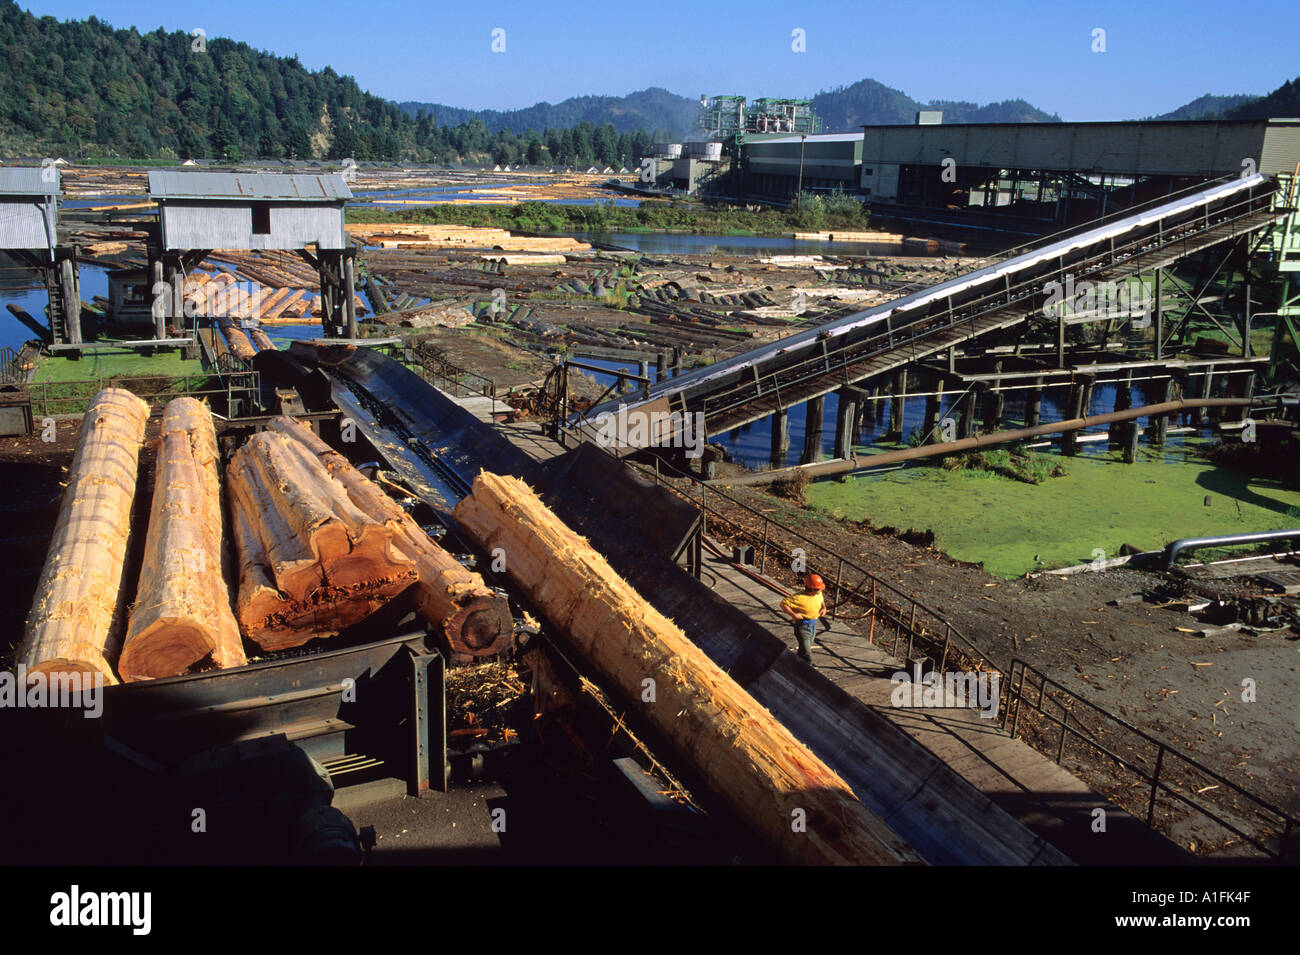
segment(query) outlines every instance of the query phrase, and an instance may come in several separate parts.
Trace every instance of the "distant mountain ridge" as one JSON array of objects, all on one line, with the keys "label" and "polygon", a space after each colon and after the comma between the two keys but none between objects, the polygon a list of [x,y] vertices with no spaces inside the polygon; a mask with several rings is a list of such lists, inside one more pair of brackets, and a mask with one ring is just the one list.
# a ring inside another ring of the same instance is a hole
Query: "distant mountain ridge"
[{"label": "distant mountain ridge", "polygon": [[[553,128],[564,129],[585,121],[597,125],[609,123],[620,133],[652,129],[678,139],[691,136],[699,109],[698,99],[682,96],[656,86],[622,96],[576,96],[554,104],[543,102],[515,110],[474,110],[440,104],[407,101],[397,104],[404,114],[414,118],[423,110],[441,127],[480,120],[491,133],[508,129],[516,133]],[[812,99],[814,111],[822,118],[824,132],[852,132],[864,124],[912,124],[918,110],[943,109],[945,122],[1060,122],[1060,116],[1049,114],[1020,99],[982,105],[961,101],[935,101],[925,104],[871,79],[864,79],[849,86],[817,93]]]},{"label": "distant mountain ridge", "polygon": [[1148,118],[1156,121],[1179,120],[1200,120],[1224,118],[1225,114],[1234,109],[1259,100],[1260,96],[1247,94],[1221,95],[1205,94],[1175,110]]},{"label": "distant mountain ridge", "polygon": [[507,129],[519,133],[552,129],[566,129],[587,121],[596,126],[609,123],[620,133],[658,130],[672,136],[682,136],[693,127],[698,110],[698,100],[678,95],[656,86],[622,96],[596,95],[572,97],[557,104],[542,102],[516,110],[475,110],[445,105],[407,101],[396,104],[402,112],[414,119],[421,110],[432,115],[438,126],[453,126],[479,119],[492,133]]},{"label": "distant mountain ridge", "polygon": [[1157,120],[1294,118],[1300,116],[1300,77],[1282,83],[1277,89],[1263,95],[1240,94],[1223,96],[1207,94],[1196,99],[1174,111],[1150,118]]},{"label": "distant mountain ridge", "polygon": [[871,79],[863,79],[849,86],[818,93],[812,100],[814,111],[822,118],[824,130],[828,132],[855,132],[861,125],[896,125],[914,123],[916,112],[923,110],[943,110],[943,123],[988,123],[1061,122],[1060,115],[1046,113],[1022,99],[1009,100],[982,106],[971,102],[940,100],[922,103],[902,92]]}]

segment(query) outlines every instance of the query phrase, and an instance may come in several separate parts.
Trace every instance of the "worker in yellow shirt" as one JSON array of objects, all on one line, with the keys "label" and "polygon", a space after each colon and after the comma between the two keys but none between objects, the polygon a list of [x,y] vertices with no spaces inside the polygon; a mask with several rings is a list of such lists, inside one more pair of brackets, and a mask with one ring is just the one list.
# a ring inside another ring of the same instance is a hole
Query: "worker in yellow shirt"
[{"label": "worker in yellow shirt", "polygon": [[813,641],[816,635],[818,622],[825,616],[824,596],[825,584],[820,575],[812,573],[805,580],[805,591],[800,594],[793,594],[782,601],[779,607],[792,618],[799,647],[798,656],[806,661],[811,662],[811,652]]}]

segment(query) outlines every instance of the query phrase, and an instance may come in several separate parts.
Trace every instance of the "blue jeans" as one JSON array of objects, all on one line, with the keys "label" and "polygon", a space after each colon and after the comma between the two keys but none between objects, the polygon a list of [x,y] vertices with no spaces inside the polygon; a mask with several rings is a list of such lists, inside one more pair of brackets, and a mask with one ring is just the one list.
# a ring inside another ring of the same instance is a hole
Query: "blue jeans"
[{"label": "blue jeans", "polygon": [[805,660],[811,660],[811,649],[817,632],[818,620],[814,618],[801,620],[795,623],[795,631],[799,646],[798,655]]}]

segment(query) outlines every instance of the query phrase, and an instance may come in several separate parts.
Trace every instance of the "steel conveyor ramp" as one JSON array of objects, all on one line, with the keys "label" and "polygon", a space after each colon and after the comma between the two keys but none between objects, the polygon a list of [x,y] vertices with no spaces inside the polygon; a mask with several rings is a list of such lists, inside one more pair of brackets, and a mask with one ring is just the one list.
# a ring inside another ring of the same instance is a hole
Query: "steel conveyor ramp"
[{"label": "steel conveyor ramp", "polygon": [[[428,472],[430,482],[442,483],[435,471],[463,488],[483,469],[519,476],[536,489],[554,513],[599,550],[617,572],[681,628],[716,662],[846,781],[860,800],[931,865],[1068,865],[1072,860],[942,763],[915,739],[790,655],[785,644],[678,565],[679,558],[701,525],[696,509],[672,493],[644,481],[607,453],[585,444],[546,462],[535,462],[515,450],[503,436],[397,362],[365,348],[328,349],[296,343],[293,357],[327,370],[331,379],[382,405],[385,419],[398,422],[407,440],[379,441],[376,448],[400,474],[412,473],[397,459],[407,455],[418,473],[424,449],[438,458],[437,467]],[[432,501],[436,510],[450,502]]]},{"label": "steel conveyor ramp", "polygon": [[[1286,213],[1274,204],[1276,181],[1259,175],[1207,185],[1041,241],[975,271],[652,386],[640,394],[606,402],[569,421],[570,426],[620,454],[665,442],[680,414],[703,415],[706,435],[718,434],[853,383],[872,378],[958,344],[1043,316],[1052,283],[1113,281],[1171,265],[1196,252],[1264,228]],[[617,419],[629,412],[643,412],[639,426],[635,416]]]}]

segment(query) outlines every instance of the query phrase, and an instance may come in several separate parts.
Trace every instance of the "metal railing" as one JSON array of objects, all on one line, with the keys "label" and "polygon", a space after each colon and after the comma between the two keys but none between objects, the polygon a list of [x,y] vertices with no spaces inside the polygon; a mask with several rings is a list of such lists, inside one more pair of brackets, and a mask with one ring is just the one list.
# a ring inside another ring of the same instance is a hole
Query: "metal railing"
[{"label": "metal railing", "polygon": [[[893,655],[908,660],[923,656],[936,663],[940,672],[950,665],[969,671],[1001,671],[1001,667],[939,613],[858,564],[799,531],[774,520],[749,505],[685,473],[665,466],[657,458],[653,469],[630,461],[624,463],[700,509],[705,524],[701,532],[733,544],[744,543],[754,547],[756,568],[760,574],[781,572],[798,588],[805,573],[818,572],[827,583],[830,611],[838,620],[868,620],[870,642],[885,646],[887,642]],[[753,520],[750,527],[736,518],[736,510]],[[673,482],[687,480],[689,491]]]},{"label": "metal railing", "polygon": [[177,376],[126,376],[47,382],[33,382],[27,385],[33,417],[50,417],[84,413],[93,397],[107,387],[127,390],[155,406],[161,405],[177,397],[222,398],[229,410],[242,400],[250,400],[260,393],[260,373],[253,371],[240,371],[220,377],[212,373]]},{"label": "metal railing", "polygon": [[20,384],[25,382],[27,374],[25,370],[19,367],[19,356],[11,347],[0,347],[0,385]]},{"label": "metal railing", "polygon": [[422,343],[417,345],[412,355],[413,362],[417,364],[422,375],[428,382],[456,397],[479,395],[495,399],[497,395],[497,384],[491,379],[463,368],[447,360],[442,352],[427,344]]},{"label": "metal railing", "polygon": [[1153,828],[1169,828],[1170,820],[1157,820],[1162,795],[1173,811],[1181,809],[1195,813],[1242,840],[1267,857],[1293,859],[1300,848],[1300,819],[1237,785],[1211,769],[1071,691],[1021,659],[1013,659],[1002,694],[1002,724],[1014,739],[1020,737],[1064,767],[1067,743],[1074,743],[1080,765],[1087,756],[1103,757],[1113,768],[1137,780],[1132,786],[1120,786],[1108,797]]}]

